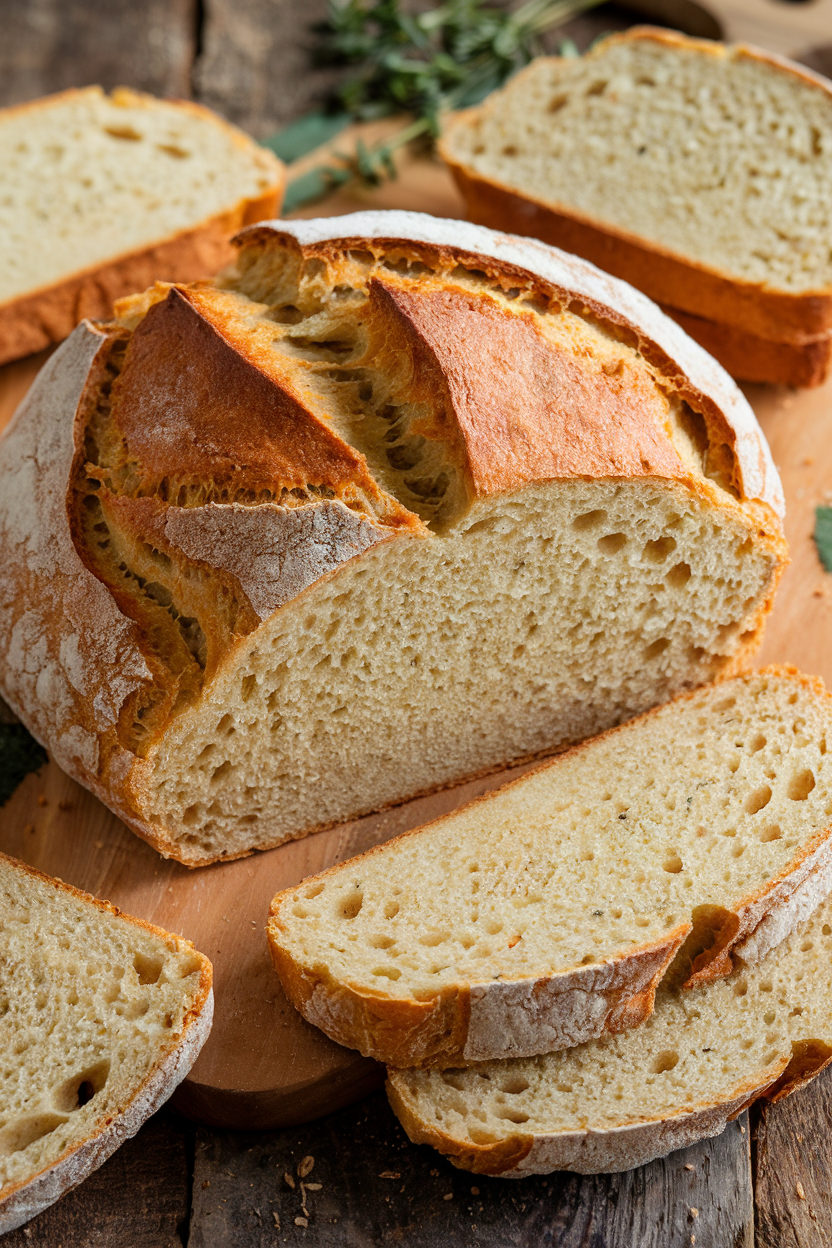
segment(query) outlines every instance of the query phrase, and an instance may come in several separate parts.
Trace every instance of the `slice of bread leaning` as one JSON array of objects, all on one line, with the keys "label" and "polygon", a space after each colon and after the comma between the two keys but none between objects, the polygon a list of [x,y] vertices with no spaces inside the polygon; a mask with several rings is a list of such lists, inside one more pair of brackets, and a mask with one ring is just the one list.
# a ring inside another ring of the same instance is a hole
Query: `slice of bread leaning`
[{"label": "slice of bread leaning", "polygon": [[88,1176],[150,1117],[188,1073],[210,1031],[213,1007],[211,963],[187,941],[121,913],[115,908],[0,853],[0,1115],[0,1235],[23,1224]]},{"label": "slice of bread leaning", "polygon": [[458,222],[392,211],[251,227],[239,237],[239,263],[217,283],[156,288],[122,305],[114,325],[84,324],[47,364],[0,445],[0,686],[7,701],[59,762],[164,853],[192,865],[244,854],[581,740],[696,685],[746,667],[759,641],[785,559],[780,483],[752,411],[726,374],[638,292],[553,249]]},{"label": "slice of bread leaning", "polygon": [[3,198],[0,210],[3,244],[0,254],[0,365],[64,339],[83,317],[111,317],[114,300],[155,280],[190,281],[212,275],[231,260],[230,236],[243,225],[278,214],[282,197],[285,168],[270,152],[205,107],[182,101],[165,101],[121,87],[108,96],[98,87],[73,90],[0,111],[0,164],[3,170]]},{"label": "slice of bread leaning", "polygon": [[684,942],[691,986],[728,974],[737,959],[755,963],[832,889],[832,699],[819,681],[777,668],[688,694],[575,749],[484,798],[280,893],[272,903],[268,932],[273,959],[289,998],[306,1018],[335,1040],[396,1067],[457,1066],[481,1060],[544,1053],[639,1025],[651,1014],[657,986]]},{"label": "slice of bread leaning", "polygon": [[724,45],[648,28],[638,28],[600,40],[583,58],[539,58],[481,106],[450,117],[439,147],[463,191],[472,220],[532,235],[580,254],[630,282],[664,305],[748,334],[817,351],[817,337],[832,333],[832,262],[828,242],[832,226],[832,183],[828,153],[832,145],[832,84],[802,67],[751,47]]},{"label": "slice of bread leaning", "polygon": [[544,1056],[481,1064],[453,1071],[389,1070],[387,1089],[391,1104],[413,1142],[433,1144],[457,1166],[480,1173],[513,1177],[560,1170],[590,1173],[623,1171],[722,1132],[726,1124],[759,1098],[781,1100],[824,1069],[832,1056],[832,901],[826,900],[777,948],[753,966],[738,965],[729,977],[689,991],[669,985],[658,990],[655,1012],[642,1028]]}]

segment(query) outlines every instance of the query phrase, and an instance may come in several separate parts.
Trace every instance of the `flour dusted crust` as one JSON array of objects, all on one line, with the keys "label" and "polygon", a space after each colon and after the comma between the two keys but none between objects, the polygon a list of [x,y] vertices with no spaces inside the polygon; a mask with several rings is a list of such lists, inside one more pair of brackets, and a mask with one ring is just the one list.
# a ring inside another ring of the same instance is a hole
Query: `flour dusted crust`
[{"label": "flour dusted crust", "polygon": [[[51,1165],[26,1180],[0,1189],[0,1235],[15,1229],[36,1216],[96,1170],[166,1102],[190,1071],[211,1031],[214,1006],[211,962],[197,953],[201,964],[199,988],[192,1005],[185,1015],[181,1031],[172,1037],[170,1044],[130,1100],[99,1126],[93,1135],[70,1148]],[[102,913],[114,915],[121,920],[193,952],[191,944],[142,920],[128,916],[107,902],[99,900],[29,866],[0,854],[3,863],[54,888],[58,897],[69,896]]]},{"label": "flour dusted crust", "polygon": [[[267,817],[240,810],[232,841],[210,843],[158,809],[157,770],[182,754],[167,729],[190,722],[191,707],[222,724],[221,693],[266,642],[260,629],[279,629],[281,614],[326,591],[329,580],[438,540],[427,522],[397,495],[401,477],[386,478],[274,347],[278,325],[267,308],[239,291],[245,277],[233,270],[214,283],[157,287],[123,304],[116,324],[84,323],[42,371],[0,447],[0,539],[5,555],[0,572],[0,655],[5,697],[57,760],[161,852],[193,865],[241,855],[503,764],[508,757],[464,764],[452,775],[423,779],[331,813],[324,807],[284,830],[268,830],[286,803],[270,799]],[[249,227],[237,240],[243,266],[274,248],[305,263],[349,267],[352,247],[405,253],[446,270],[458,263],[553,293],[579,317],[609,328],[610,350],[645,360],[676,403],[690,404],[719,457],[719,478],[698,473],[678,447],[644,365],[582,373],[574,355],[545,343],[528,314],[504,316],[443,277],[426,277],[420,288],[390,268],[369,282],[369,304],[382,334],[370,355],[379,368],[393,369],[404,347],[413,354],[422,404],[442,400],[455,417],[437,435],[458,481],[457,515],[553,481],[658,480],[747,529],[752,550],[771,564],[725,675],[742,667],[755,647],[783,565],[782,490],[769,451],[745,400],[721,368],[643,296],[585,263],[534,242],[410,213],[363,213],[332,222],[276,222]],[[92,495],[84,482],[96,476],[95,457],[110,454],[117,433],[135,459],[100,469]],[[538,756],[553,746],[544,740],[517,748],[513,758]],[[562,411],[554,428],[548,406],[554,392]],[[150,582],[153,600],[135,588]],[[168,641],[148,643],[162,628]]]},{"label": "flour dusted crust", "polygon": [[[471,125],[480,110],[472,109],[457,114],[448,124],[438,148],[459,185],[472,218],[486,226],[528,234],[582,256],[642,290],[659,303],[697,317],[736,327],[740,332],[799,346],[807,339],[832,332],[832,291],[826,286],[797,294],[768,283],[740,279],[566,205],[518,192],[495,179],[483,177],[454,155],[453,131]],[[747,45],[732,48],[707,40],[694,39],[674,32],[647,27],[637,28],[609,37],[614,42],[650,41],[670,49],[697,51],[700,55],[721,58],[732,55],[762,64],[832,95],[828,80],[785,58]],[[777,379],[787,385],[785,373]]]},{"label": "flour dusted crust", "polygon": [[[286,173],[278,160],[212,111],[191,101],[165,101],[162,106],[185,117],[206,121],[229,138],[235,149],[249,148],[254,160],[269,172],[269,185],[259,192],[247,194],[189,227],[168,235],[164,231],[152,244],[120,254],[0,303],[0,365],[63,341],[84,318],[99,319],[112,316],[114,301],[161,278],[175,282],[192,282],[216,273],[232,260],[234,252],[229,240],[242,227],[279,213]],[[10,118],[30,117],[37,121],[39,113],[91,97],[101,96],[100,87],[68,91],[3,110],[0,123]],[[161,103],[142,93],[120,87],[112,98],[136,108],[151,109]]]}]

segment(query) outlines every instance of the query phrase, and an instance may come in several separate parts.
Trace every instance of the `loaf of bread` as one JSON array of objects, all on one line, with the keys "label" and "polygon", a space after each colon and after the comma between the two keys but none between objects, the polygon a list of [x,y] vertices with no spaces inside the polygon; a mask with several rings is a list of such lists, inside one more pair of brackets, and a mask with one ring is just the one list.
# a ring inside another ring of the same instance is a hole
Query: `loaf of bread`
[{"label": "loaf of bread", "polygon": [[57,761],[163,852],[191,865],[234,857],[580,740],[750,661],[786,557],[779,480],[750,407],[724,372],[638,292],[553,249],[457,222],[392,212],[251,227],[240,236],[238,265],[217,284],[156,288],[122,305],[115,325],[84,324],[47,364],[0,445],[0,685],[4,697]]},{"label": "loaf of bread", "polygon": [[274,897],[268,931],[274,962],[290,1001],[331,1038],[396,1067],[459,1066],[482,1060],[545,1053],[641,1024],[652,1011],[656,989],[684,941],[693,965],[688,987],[730,973],[737,958],[755,963],[832,890],[832,737],[832,699],[823,686],[788,669],[772,669],[689,693],[573,750],[459,811],[315,876]]},{"label": "loaf of bread", "polygon": [[0,854],[0,1107],[0,1235],[23,1224],[93,1172],[164,1103],[191,1068],[210,1031],[213,1005],[211,963],[185,940],[120,913],[116,908]]},{"label": "loaf of bread", "polygon": [[[583,58],[540,58],[478,107],[450,117],[439,147],[463,191],[472,220],[534,236],[583,256],[632,283],[664,305],[698,319],[685,325],[698,338],[699,321],[710,323],[700,340],[710,347],[727,340],[717,355],[743,379],[789,381],[796,373],[817,384],[829,366],[832,325],[832,258],[828,243],[832,228],[832,84],[797,65],[747,46],[732,47],[649,28],[638,28],[600,40]],[[791,346],[774,379],[777,351],[767,356],[763,346],[738,354],[734,334]]]},{"label": "loaf of bread", "polygon": [[822,1071],[832,1058],[832,901],[826,900],[778,948],[752,967],[737,966],[729,977],[690,991],[668,984],[659,989],[654,1013],[642,1028],[545,1056],[481,1064],[453,1071],[390,1070],[387,1088],[390,1101],[412,1141],[432,1144],[464,1170],[514,1177],[563,1169],[584,1173],[623,1171],[715,1134],[758,1098],[781,1099]]},{"label": "loaf of bread", "polygon": [[212,275],[231,260],[230,236],[243,225],[278,214],[285,175],[281,161],[205,107],[180,101],[166,101],[122,88],[107,96],[99,86],[73,90],[0,111],[0,165],[3,170],[3,195],[0,210],[0,364],[38,350],[66,337],[83,317],[111,317],[114,300],[159,279],[187,282]]}]

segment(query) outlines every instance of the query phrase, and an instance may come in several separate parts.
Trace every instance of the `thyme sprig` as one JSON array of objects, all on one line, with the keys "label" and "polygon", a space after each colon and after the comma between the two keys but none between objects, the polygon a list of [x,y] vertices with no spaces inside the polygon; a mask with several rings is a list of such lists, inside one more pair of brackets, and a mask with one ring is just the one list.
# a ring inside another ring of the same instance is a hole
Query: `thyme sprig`
[{"label": "thyme sprig", "polygon": [[330,137],[352,121],[370,121],[405,112],[413,118],[390,138],[368,146],[359,141],[351,153],[334,153],[336,163],[322,165],[290,183],[283,211],[290,211],[355,177],[374,185],[395,176],[394,152],[415,141],[431,144],[438,134],[442,112],[477,104],[540,51],[539,35],[602,0],[528,0],[512,13],[485,0],[451,0],[425,12],[414,14],[403,12],[401,0],[330,0],[327,20],[315,27],[319,42],[313,56],[318,64],[350,66],[354,71],[331,97],[327,111],[309,115],[266,142],[279,156],[296,159],[305,137],[311,139],[328,128]]}]

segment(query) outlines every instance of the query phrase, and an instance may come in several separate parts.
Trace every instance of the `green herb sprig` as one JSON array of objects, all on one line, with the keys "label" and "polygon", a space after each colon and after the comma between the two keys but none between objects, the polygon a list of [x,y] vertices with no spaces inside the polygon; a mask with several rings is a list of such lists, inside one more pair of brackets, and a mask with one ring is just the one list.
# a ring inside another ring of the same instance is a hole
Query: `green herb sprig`
[{"label": "green herb sprig", "polygon": [[[282,159],[293,160],[331,138],[351,122],[376,120],[406,111],[413,118],[390,138],[370,146],[358,142],[351,153],[334,153],[338,163],[319,166],[289,184],[283,211],[288,212],[355,177],[374,185],[395,176],[394,152],[415,140],[430,143],[438,136],[442,112],[476,105],[539,52],[539,34],[602,1],[598,0],[530,0],[512,13],[485,0],[451,0],[424,13],[404,13],[399,0],[330,0],[328,19],[314,28],[319,40],[313,58],[319,63],[355,68],[331,99],[327,110],[310,114],[265,142]],[[562,54],[575,54],[574,44],[561,48]]]},{"label": "green herb sprig", "polygon": [[824,506],[817,506],[815,513],[814,539],[820,561],[826,571],[832,573],[832,508]]}]

